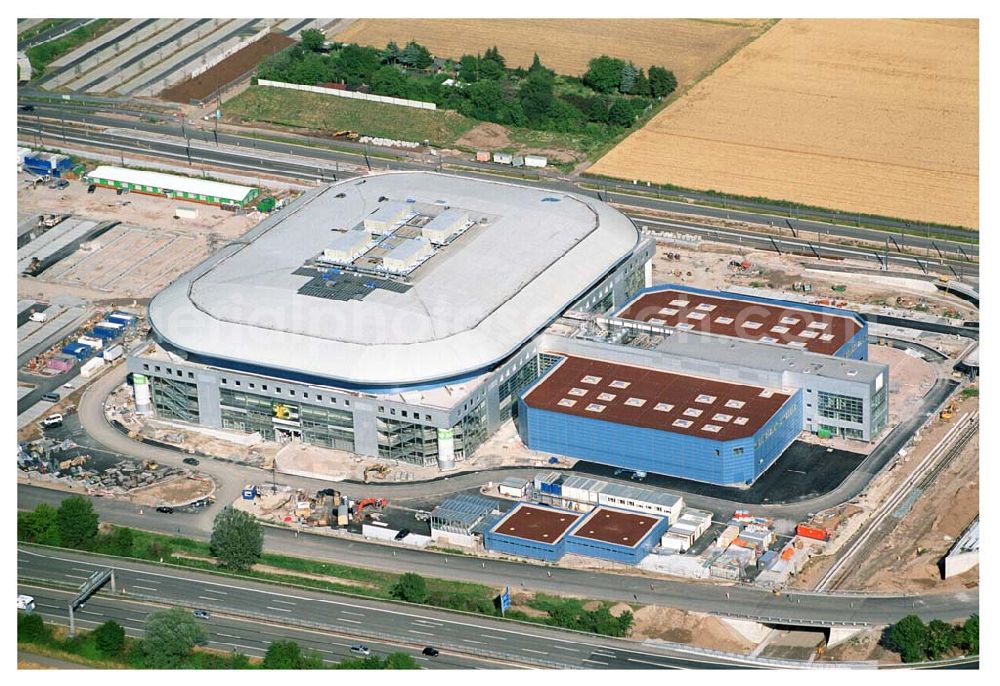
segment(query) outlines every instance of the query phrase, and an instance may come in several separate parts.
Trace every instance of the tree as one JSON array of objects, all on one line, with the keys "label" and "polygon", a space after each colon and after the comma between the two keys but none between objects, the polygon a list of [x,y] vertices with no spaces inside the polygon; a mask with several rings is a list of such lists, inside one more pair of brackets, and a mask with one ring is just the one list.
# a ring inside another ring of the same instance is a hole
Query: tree
[{"label": "tree", "polygon": [[505,106],[503,89],[497,81],[485,80],[470,84],[464,89],[470,102],[466,114],[480,120],[497,122],[501,121],[501,114]]},{"label": "tree", "polygon": [[479,59],[478,74],[480,80],[498,81],[502,80],[505,74],[505,70],[501,63],[495,60],[485,58]]},{"label": "tree", "polygon": [[382,67],[372,76],[370,84],[374,93],[392,97],[400,97],[405,98],[408,94],[408,81],[401,71],[395,67],[386,65]]},{"label": "tree", "polygon": [[43,503],[36,506],[35,511],[18,513],[18,540],[37,543],[44,545],[60,546],[60,534],[58,520],[58,511],[50,505]]},{"label": "tree", "polygon": [[63,500],[57,511],[57,519],[60,539],[63,546],[77,548],[95,538],[97,534],[99,518],[94,511],[91,501],[81,496],[73,496]]},{"label": "tree", "polygon": [[459,62],[459,68],[458,72],[459,78],[462,82],[470,84],[478,81],[479,75],[479,57],[472,55],[463,55]]},{"label": "tree", "polygon": [[587,71],[582,78],[583,83],[598,92],[607,94],[617,90],[621,83],[622,70],[625,66],[625,61],[603,55],[589,61]]},{"label": "tree", "polygon": [[643,69],[640,68],[636,76],[633,93],[640,96],[650,96],[651,94],[649,81]]},{"label": "tree", "polygon": [[979,655],[979,616],[976,614],[970,617],[964,624],[962,628],[958,633],[957,640],[959,646],[969,655]]},{"label": "tree", "polygon": [[552,80],[542,72],[536,71],[528,76],[522,83],[519,89],[518,94],[523,112],[530,124],[538,124],[547,120],[554,106],[555,102]]},{"label": "tree", "polygon": [[287,640],[281,640],[270,643],[261,666],[265,669],[319,669],[323,667],[322,659],[315,655],[303,653],[300,647],[295,641]]},{"label": "tree", "polygon": [[414,657],[407,653],[399,652],[391,654],[384,659],[384,669],[398,670],[401,669],[420,669]]},{"label": "tree", "polygon": [[300,35],[300,43],[303,49],[310,52],[318,52],[322,50],[326,42],[326,38],[323,32],[317,29],[304,29]]},{"label": "tree", "polygon": [[406,65],[416,69],[425,69],[433,63],[433,57],[428,49],[415,41],[410,41],[405,46],[400,55],[399,61]]},{"label": "tree", "polygon": [[677,86],[677,82],[676,78],[672,72],[660,66],[653,65],[649,69],[648,76],[650,87],[650,94],[654,97],[665,97],[674,91]]},{"label": "tree", "polygon": [[954,647],[958,641],[958,636],[955,627],[941,620],[935,619],[930,622],[927,626],[927,658],[931,660],[936,660],[940,659]]},{"label": "tree", "polygon": [[506,69],[506,62],[504,57],[499,52],[498,48],[495,45],[491,48],[487,49],[483,57],[483,60],[487,60],[495,62],[502,69]]},{"label": "tree", "polygon": [[179,667],[194,647],[207,641],[207,632],[197,622],[189,612],[181,608],[173,608],[152,613],[148,618],[145,627],[145,636],[141,644],[141,651],[147,665],[156,669],[169,669]]},{"label": "tree", "polygon": [[44,643],[49,639],[50,635],[49,629],[44,623],[40,615],[36,614],[18,615],[17,632],[17,638],[18,642],[35,643]]},{"label": "tree", "polygon": [[242,571],[250,569],[261,557],[263,542],[263,531],[259,522],[250,514],[227,506],[215,517],[210,543],[210,550],[219,560],[221,566]]},{"label": "tree", "polygon": [[608,123],[613,126],[630,127],[634,121],[635,117],[630,105],[624,98],[615,98],[608,112]]},{"label": "tree", "polygon": [[368,81],[381,66],[380,54],[377,49],[350,44],[343,47],[336,58],[336,74],[350,85],[355,87]]},{"label": "tree", "polygon": [[620,76],[620,80],[618,88],[621,93],[628,94],[632,94],[635,89],[638,72],[633,63],[629,62],[623,65]]},{"label": "tree", "polygon": [[427,596],[427,589],[426,582],[422,576],[414,573],[407,572],[402,575],[391,591],[392,596],[404,601],[414,603],[420,603],[424,602]]},{"label": "tree", "polygon": [[389,64],[395,64],[399,59],[401,51],[397,43],[393,41],[390,41],[382,53],[382,60]]},{"label": "tree", "polygon": [[886,640],[887,647],[900,654],[903,662],[907,663],[923,661],[927,655],[928,635],[928,628],[917,615],[908,615],[893,625],[889,630]]},{"label": "tree", "polygon": [[97,627],[94,631],[94,636],[96,644],[100,652],[107,657],[112,657],[118,655],[122,650],[125,644],[125,633],[123,627],[116,622],[109,620]]}]

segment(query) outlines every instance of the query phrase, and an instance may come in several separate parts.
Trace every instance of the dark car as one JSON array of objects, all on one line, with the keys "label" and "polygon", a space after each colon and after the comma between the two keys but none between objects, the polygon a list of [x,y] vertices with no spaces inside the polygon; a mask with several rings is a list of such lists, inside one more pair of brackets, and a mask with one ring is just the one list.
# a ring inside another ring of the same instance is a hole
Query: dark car
[{"label": "dark car", "polygon": [[210,616],[209,612],[203,609],[197,609],[193,611],[193,616],[198,619],[208,620]]},{"label": "dark car", "polygon": [[191,457],[187,457],[182,460],[183,463],[193,466],[197,466],[201,463],[195,458]]},{"label": "dark car", "polygon": [[95,193],[96,185],[91,183],[88,187],[87,192],[91,194]]},{"label": "dark car", "polygon": [[439,650],[430,646],[426,646],[422,651],[423,655],[431,657],[435,657],[439,655]]},{"label": "dark car", "polygon": [[121,188],[118,188],[116,191],[116,195],[120,195],[119,196],[123,194],[125,189]]},{"label": "dark car", "polygon": [[24,104],[26,105],[21,105],[19,108],[20,110],[26,112],[30,112],[35,110],[35,106],[30,104]]},{"label": "dark car", "polygon": [[169,506],[158,506],[155,511],[166,514],[174,514],[174,508]]},{"label": "dark car", "polygon": [[395,535],[395,540],[402,540],[412,532],[408,529],[402,529]]},{"label": "dark car", "polygon": [[54,392],[50,392],[42,395],[41,400],[49,402],[57,402],[61,399],[59,393]]},{"label": "dark car", "polygon": [[64,179],[63,179],[58,181],[55,185],[56,190],[57,189],[64,189],[68,187],[70,182]]}]

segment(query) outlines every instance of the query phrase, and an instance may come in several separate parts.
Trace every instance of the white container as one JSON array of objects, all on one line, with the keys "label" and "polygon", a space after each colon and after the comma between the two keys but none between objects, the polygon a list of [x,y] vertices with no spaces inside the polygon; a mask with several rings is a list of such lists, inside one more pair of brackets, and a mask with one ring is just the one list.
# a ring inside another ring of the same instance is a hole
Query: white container
[{"label": "white container", "polygon": [[106,364],[102,358],[94,357],[83,365],[80,370],[81,376],[88,378],[94,375]]},{"label": "white container", "polygon": [[105,361],[110,362],[115,360],[123,356],[124,352],[123,346],[119,345],[116,345],[104,350],[102,357]]},{"label": "white container", "polygon": [[543,156],[527,155],[523,158],[524,166],[542,168],[547,166],[547,158]]},{"label": "white container", "polygon": [[101,350],[104,344],[102,339],[95,337],[82,336],[77,339],[77,342],[85,345],[89,346],[95,350]]},{"label": "white container", "polygon": [[196,209],[183,207],[176,207],[174,213],[174,218],[191,219],[196,219],[198,215],[198,211]]}]

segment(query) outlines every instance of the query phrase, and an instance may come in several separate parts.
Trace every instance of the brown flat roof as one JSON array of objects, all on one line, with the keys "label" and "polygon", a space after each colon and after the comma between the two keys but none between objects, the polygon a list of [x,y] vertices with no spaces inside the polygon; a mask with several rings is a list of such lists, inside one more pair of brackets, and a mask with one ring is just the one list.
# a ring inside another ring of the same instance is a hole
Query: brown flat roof
[{"label": "brown flat roof", "polygon": [[588,515],[571,536],[601,541],[628,547],[635,547],[662,521],[662,517],[645,514],[630,513],[599,506]]},{"label": "brown flat roof", "polygon": [[690,435],[717,440],[729,440],[751,436],[773,416],[791,396],[787,393],[758,386],[739,384],[574,356],[566,356],[543,379],[524,396],[525,403],[530,407],[599,420]]},{"label": "brown flat roof", "polygon": [[527,539],[548,544],[556,544],[574,524],[580,519],[581,515],[555,509],[538,507],[524,504],[520,504],[499,522],[492,530],[496,533]]},{"label": "brown flat roof", "polygon": [[671,327],[750,340],[788,345],[823,354],[833,354],[860,330],[861,326],[853,317],[820,313],[788,306],[765,304],[742,299],[738,294],[726,294],[715,297],[678,290],[670,289],[642,295],[615,315],[621,318],[664,325]]}]

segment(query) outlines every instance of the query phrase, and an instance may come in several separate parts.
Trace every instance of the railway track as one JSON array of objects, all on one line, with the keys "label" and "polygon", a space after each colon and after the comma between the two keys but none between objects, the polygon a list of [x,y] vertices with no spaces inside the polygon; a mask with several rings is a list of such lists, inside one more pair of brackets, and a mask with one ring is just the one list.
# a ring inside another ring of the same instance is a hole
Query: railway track
[{"label": "railway track", "polygon": [[942,440],[879,508],[868,525],[859,532],[815,587],[815,591],[834,591],[845,581],[848,572],[853,568],[852,561],[872,552],[883,539],[882,533],[887,525],[893,526],[906,514],[900,509],[908,509],[908,499],[914,499],[931,485],[934,481],[958,456],[979,430],[979,413],[978,411],[963,416]]}]

